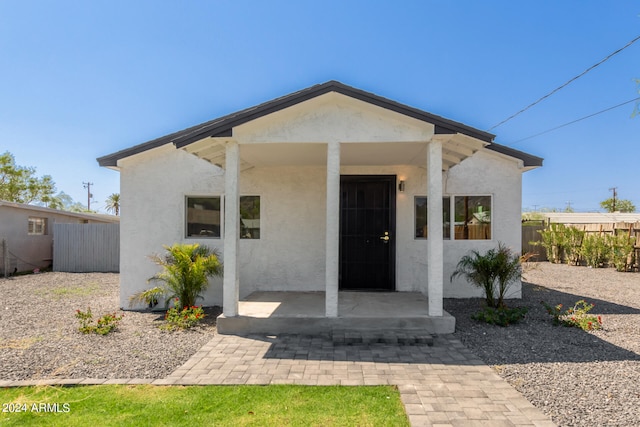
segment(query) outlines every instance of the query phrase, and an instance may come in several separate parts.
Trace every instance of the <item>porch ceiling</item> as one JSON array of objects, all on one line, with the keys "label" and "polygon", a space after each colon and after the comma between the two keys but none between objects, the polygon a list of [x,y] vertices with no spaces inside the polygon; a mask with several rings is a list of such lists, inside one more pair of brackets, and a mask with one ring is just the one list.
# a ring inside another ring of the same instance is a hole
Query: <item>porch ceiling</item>
[{"label": "porch ceiling", "polygon": [[[341,165],[410,165],[422,167],[426,167],[426,160],[427,142],[359,142],[357,143],[342,143],[341,148]],[[326,143],[283,143],[272,142],[259,144],[240,144],[241,170],[245,170],[255,166],[303,165],[326,165],[327,159]],[[488,143],[458,133],[458,134],[435,135],[433,138],[441,141],[443,148],[442,154],[443,162],[442,169],[447,170],[454,166],[484,147]],[[220,167],[225,169],[225,144],[226,138],[214,138],[208,137],[183,147],[184,150]]]}]

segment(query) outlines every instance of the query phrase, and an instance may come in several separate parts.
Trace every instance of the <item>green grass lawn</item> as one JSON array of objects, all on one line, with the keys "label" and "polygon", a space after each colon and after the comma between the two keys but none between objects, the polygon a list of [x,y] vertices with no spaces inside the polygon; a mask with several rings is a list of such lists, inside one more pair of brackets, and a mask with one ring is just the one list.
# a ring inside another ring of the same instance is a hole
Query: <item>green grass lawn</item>
[{"label": "green grass lawn", "polygon": [[[41,387],[0,388],[0,402],[2,406],[0,416],[0,426],[193,426],[405,426],[409,425],[397,389],[391,386],[359,387],[274,385],[266,386],[134,386],[111,385],[105,386]],[[27,411],[14,412],[19,408]]]}]

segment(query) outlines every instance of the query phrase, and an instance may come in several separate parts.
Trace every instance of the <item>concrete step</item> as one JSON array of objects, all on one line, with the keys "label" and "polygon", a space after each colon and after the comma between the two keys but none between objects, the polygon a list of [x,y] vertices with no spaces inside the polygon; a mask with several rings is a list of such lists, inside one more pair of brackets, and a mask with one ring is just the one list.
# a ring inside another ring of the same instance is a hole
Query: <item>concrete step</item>
[{"label": "concrete step", "polygon": [[[297,316],[282,316],[260,317],[245,316],[227,317],[220,315],[217,319],[217,329],[220,334],[234,334],[238,335],[257,334],[269,334],[278,335],[282,334],[317,335],[334,331],[347,331],[358,333],[371,339],[385,339],[392,340],[394,335],[399,337],[398,342],[411,341],[420,342],[422,336],[429,336],[433,334],[449,334],[455,332],[455,318],[445,311],[443,316],[436,317],[424,316],[400,317],[340,317],[336,318]],[[385,334],[392,334],[386,339]],[[407,334],[406,338],[400,334]]]}]

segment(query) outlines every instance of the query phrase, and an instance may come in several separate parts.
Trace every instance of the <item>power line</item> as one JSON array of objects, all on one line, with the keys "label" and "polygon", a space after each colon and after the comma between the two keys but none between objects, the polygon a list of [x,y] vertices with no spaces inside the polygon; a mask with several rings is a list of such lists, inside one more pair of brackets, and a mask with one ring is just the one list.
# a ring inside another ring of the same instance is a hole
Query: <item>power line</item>
[{"label": "power line", "polygon": [[514,144],[548,133],[578,122],[595,116],[622,106],[640,100],[640,96],[630,100],[616,105],[600,111],[583,117],[561,125],[555,127],[533,135],[516,141],[510,144]]},{"label": "power line", "polygon": [[565,87],[574,81],[583,76],[593,69],[605,62],[612,57],[619,53],[623,50],[630,46],[637,41],[640,40],[640,36],[638,36],[626,44],[626,45],[610,54],[606,57],[597,63],[588,68],[584,71],[578,75],[572,78],[565,83],[555,89],[519,111],[497,124],[488,129],[491,130],[501,125],[514,118],[537,104]]}]

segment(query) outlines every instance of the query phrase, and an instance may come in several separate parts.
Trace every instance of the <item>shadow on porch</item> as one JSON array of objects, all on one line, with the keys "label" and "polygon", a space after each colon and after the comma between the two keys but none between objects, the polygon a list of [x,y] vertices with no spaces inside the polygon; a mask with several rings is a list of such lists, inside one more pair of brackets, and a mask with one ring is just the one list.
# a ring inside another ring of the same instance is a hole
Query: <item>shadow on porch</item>
[{"label": "shadow on porch", "polygon": [[286,334],[332,335],[356,332],[371,335],[376,333],[397,332],[412,334],[440,334],[453,333],[455,329],[455,318],[446,312],[441,316],[428,316],[427,298],[420,292],[339,292],[338,317],[325,317],[325,292],[265,292],[259,291],[251,294],[239,302],[239,315],[235,317],[219,316],[217,322],[218,332],[222,334],[246,335],[251,334]]}]

